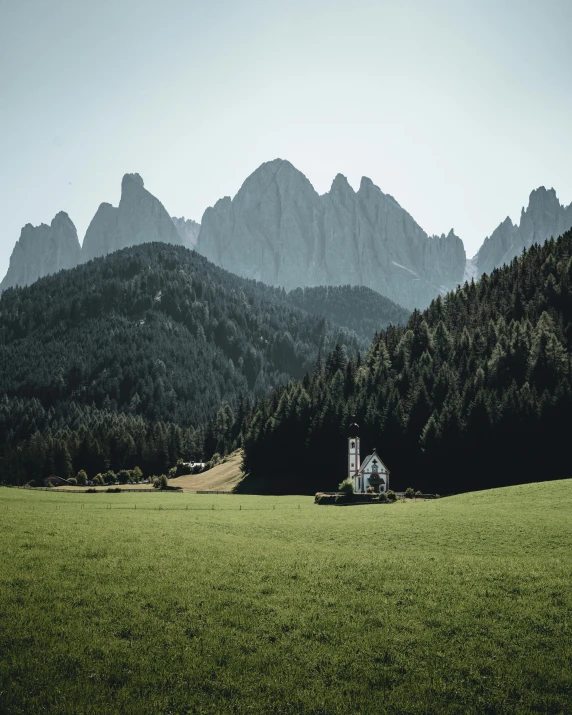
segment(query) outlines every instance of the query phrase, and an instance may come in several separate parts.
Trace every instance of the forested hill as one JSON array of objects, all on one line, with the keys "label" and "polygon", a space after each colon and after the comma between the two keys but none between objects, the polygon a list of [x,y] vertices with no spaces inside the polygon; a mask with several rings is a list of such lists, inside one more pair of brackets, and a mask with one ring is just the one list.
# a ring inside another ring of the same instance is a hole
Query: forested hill
[{"label": "forested hill", "polygon": [[[102,469],[106,463],[114,468],[140,466],[158,470],[178,457],[202,456],[203,444],[187,431],[190,426],[197,428],[227,403],[240,411],[273,387],[301,377],[315,365],[320,350],[324,356],[342,343],[351,356],[369,343],[348,330],[292,305],[283,290],[237,277],[183,247],[155,243],[129,248],[43,279],[26,288],[7,289],[0,298],[0,398],[6,396],[0,404],[0,459],[4,459],[3,479],[19,470],[21,475],[74,471]],[[32,436],[40,453],[17,467],[13,464],[17,454],[29,455]],[[87,432],[98,444],[86,444]],[[156,458],[152,455],[166,453],[170,456]]]},{"label": "forested hill", "polygon": [[324,286],[301,288],[288,292],[288,300],[295,306],[315,314],[322,315],[338,325],[346,327],[354,331],[360,336],[371,341],[376,333],[382,328],[390,324],[397,325],[406,324],[411,312],[371,289],[364,286]]},{"label": "forested hill", "polygon": [[309,493],[336,488],[347,470],[347,426],[354,420],[361,424],[362,456],[375,447],[391,471],[390,486],[395,489],[414,488],[441,494],[572,476],[569,447],[572,424],[571,354],[572,346],[572,231],[558,239],[536,246],[506,267],[437,299],[423,312],[414,311],[406,326],[383,329],[362,359],[347,360],[340,350],[331,355],[322,370],[276,391],[258,404],[245,440],[245,467],[251,473],[243,489],[271,492]]}]

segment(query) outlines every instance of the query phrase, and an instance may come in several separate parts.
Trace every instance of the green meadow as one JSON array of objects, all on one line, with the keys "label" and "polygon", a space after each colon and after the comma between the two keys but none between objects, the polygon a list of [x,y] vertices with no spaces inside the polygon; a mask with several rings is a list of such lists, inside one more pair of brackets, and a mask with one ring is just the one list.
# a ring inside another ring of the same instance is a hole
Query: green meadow
[{"label": "green meadow", "polygon": [[345,507],[316,506],[310,498],[155,493],[73,494],[0,488],[1,555],[0,560],[0,713],[124,714],[129,713],[277,713],[326,715],[356,713],[429,714],[572,713],[572,479],[468,494],[434,501]]}]

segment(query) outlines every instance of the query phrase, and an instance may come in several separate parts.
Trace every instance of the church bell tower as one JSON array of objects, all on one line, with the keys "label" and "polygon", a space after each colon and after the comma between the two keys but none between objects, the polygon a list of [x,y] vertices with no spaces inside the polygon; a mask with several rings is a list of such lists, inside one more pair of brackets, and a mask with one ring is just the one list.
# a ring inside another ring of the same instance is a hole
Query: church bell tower
[{"label": "church bell tower", "polygon": [[357,486],[355,483],[355,475],[360,467],[360,448],[359,427],[355,422],[350,425],[348,443],[348,477],[354,481],[354,487],[357,492]]}]

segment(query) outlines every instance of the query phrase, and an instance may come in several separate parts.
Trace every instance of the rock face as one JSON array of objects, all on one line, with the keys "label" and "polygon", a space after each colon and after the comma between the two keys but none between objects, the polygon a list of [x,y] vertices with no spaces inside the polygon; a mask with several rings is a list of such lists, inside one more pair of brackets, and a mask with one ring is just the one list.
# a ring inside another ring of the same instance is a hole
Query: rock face
[{"label": "rock face", "polygon": [[473,260],[477,267],[478,275],[489,273],[496,267],[500,267],[521,254],[524,248],[528,248],[536,243],[542,243],[552,237],[557,238],[572,227],[572,203],[567,208],[561,205],[553,188],[548,190],[543,186],[531,192],[527,209],[522,208],[520,223],[515,226],[508,216],[484,242]]},{"label": "rock face", "polygon": [[156,241],[180,245],[183,243],[173,222],[161,202],[144,188],[143,179],[137,174],[127,174],[123,177],[121,199],[117,208],[103,202],[98,209],[87,230],[83,244],[81,260],[85,262],[93,258],[130,246]]},{"label": "rock face", "polygon": [[12,253],[7,273],[0,285],[0,291],[13,286],[26,286],[47,275],[55,273],[62,269],[74,267],[80,261],[81,250],[76,229],[73,223],[65,212],[59,212],[54,218],[49,226],[45,224],[35,227],[27,223],[22,229],[20,237],[15,246]]},{"label": "rock face", "polygon": [[172,220],[179,234],[184,246],[190,249],[195,249],[197,243],[200,230],[200,224],[191,219],[186,219],[183,217],[178,218],[176,217],[171,217]]},{"label": "rock face", "polygon": [[362,179],[359,190],[355,192],[341,173],[334,179],[330,192],[320,197],[305,176],[288,162],[278,159],[264,164],[246,180],[234,199],[224,197],[204,213],[196,249],[215,263],[239,275],[288,288],[324,285],[365,285],[407,308],[424,307],[438,294],[455,287],[463,279],[466,257],[462,242],[453,232],[439,237],[429,237],[393,197],[384,193],[367,178]]}]

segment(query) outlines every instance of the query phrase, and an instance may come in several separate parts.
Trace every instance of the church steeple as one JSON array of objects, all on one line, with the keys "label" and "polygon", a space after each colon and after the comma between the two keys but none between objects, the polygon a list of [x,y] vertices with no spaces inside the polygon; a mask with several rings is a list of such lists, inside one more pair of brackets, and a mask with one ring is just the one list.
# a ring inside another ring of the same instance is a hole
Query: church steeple
[{"label": "church steeple", "polygon": [[[360,449],[359,426],[354,422],[349,426],[348,449],[348,477],[355,482],[356,476],[355,476],[360,467]],[[354,488],[357,486],[355,483]]]}]

